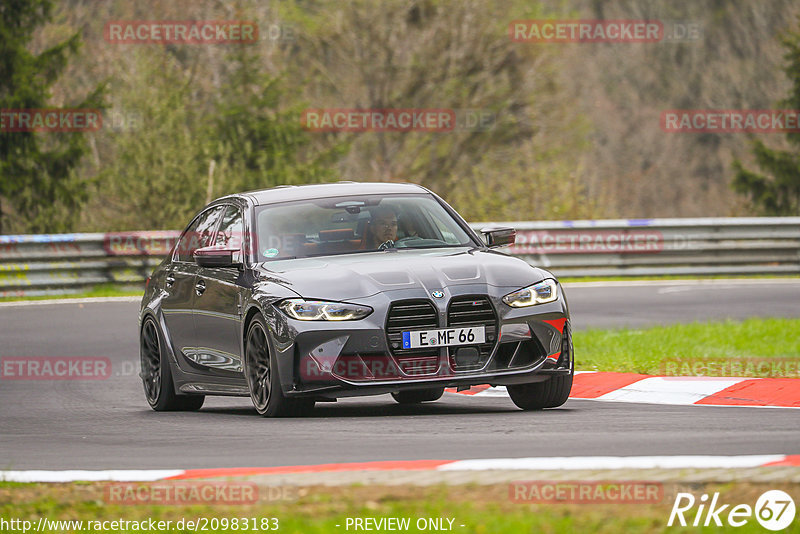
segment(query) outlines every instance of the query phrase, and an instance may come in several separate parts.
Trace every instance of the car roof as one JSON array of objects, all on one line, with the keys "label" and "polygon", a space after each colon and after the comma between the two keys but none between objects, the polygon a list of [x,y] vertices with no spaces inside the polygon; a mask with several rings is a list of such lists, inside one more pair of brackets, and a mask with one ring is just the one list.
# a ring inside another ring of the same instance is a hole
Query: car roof
[{"label": "car roof", "polygon": [[430,193],[427,189],[419,185],[408,183],[362,182],[338,182],[331,183],[300,185],[284,185],[262,190],[252,191],[242,193],[237,196],[249,196],[258,205],[301,200],[353,195],[420,193]]}]

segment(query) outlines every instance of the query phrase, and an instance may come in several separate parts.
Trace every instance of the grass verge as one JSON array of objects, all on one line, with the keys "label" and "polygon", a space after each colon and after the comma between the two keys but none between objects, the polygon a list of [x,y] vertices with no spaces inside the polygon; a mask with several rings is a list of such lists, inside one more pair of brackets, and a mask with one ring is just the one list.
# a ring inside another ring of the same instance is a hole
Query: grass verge
[{"label": "grass verge", "polygon": [[[720,492],[720,503],[745,503],[752,507],[765,490],[780,489],[798,498],[799,484],[777,483],[767,485],[745,483],[709,486],[664,486],[663,497],[657,503],[539,504],[512,502],[509,484],[418,487],[414,486],[366,486],[283,488],[278,493],[289,497],[271,501],[265,498],[267,488],[260,488],[258,503],[242,505],[201,504],[189,505],[122,505],[109,503],[107,483],[0,485],[0,518],[31,520],[35,526],[38,519],[84,521],[82,532],[87,531],[85,522],[121,520],[140,521],[149,519],[173,522],[165,531],[181,531],[174,527],[178,521],[218,518],[228,519],[228,529],[219,525],[209,531],[242,531],[231,526],[233,518],[255,518],[260,525],[261,518],[277,518],[278,532],[312,534],[358,531],[352,527],[347,528],[347,518],[408,518],[410,525],[406,532],[434,531],[416,527],[419,519],[439,519],[454,532],[466,534],[592,532],[596,534],[627,532],[697,531],[696,527],[678,528],[666,526],[678,491],[689,491],[699,498],[702,493]],[[714,528],[714,532],[764,532],[755,518],[751,516],[745,526]],[[684,516],[690,525],[697,513],[696,506]],[[800,521],[796,520],[785,532],[800,532]],[[68,531],[82,531],[73,525]],[[727,520],[727,511],[720,518]],[[108,529],[117,532],[124,529]]]},{"label": "grass verge", "polygon": [[143,286],[140,288],[133,286],[122,286],[111,284],[101,284],[92,286],[75,293],[69,293],[50,295],[22,296],[8,296],[0,297],[0,302],[43,300],[79,298],[108,297],[139,296],[143,295]]},{"label": "grass verge", "polygon": [[[776,376],[798,378],[798,364],[800,360],[800,319],[750,319],[740,322],[729,321],[680,324],[642,329],[598,330],[573,332],[577,370],[628,372],[648,374],[668,374],[718,376],[749,376],[753,377]],[[733,375],[729,373],[738,369],[740,373]]]}]

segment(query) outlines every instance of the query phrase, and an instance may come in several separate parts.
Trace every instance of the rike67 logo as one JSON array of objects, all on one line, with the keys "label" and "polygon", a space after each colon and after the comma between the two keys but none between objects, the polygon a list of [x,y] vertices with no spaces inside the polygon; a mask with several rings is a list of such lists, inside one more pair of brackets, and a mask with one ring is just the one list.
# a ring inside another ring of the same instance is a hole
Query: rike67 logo
[{"label": "rike67 logo", "polygon": [[754,506],[743,504],[734,505],[720,503],[720,493],[715,492],[709,501],[709,495],[704,493],[698,500],[693,494],[681,492],[677,494],[669,517],[668,526],[722,526],[741,527],[751,521],[754,517],[759,524],[766,529],[773,531],[780,531],[790,526],[795,517],[796,511],[795,504],[791,496],[782,490],[769,490],[760,495]]}]

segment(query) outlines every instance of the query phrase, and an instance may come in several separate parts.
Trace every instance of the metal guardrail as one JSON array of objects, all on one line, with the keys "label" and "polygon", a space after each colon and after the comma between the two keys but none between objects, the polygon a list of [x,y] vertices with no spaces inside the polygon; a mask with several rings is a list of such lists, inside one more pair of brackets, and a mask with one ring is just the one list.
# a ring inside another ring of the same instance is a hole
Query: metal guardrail
[{"label": "metal guardrail", "polygon": [[[507,250],[532,264],[552,271],[558,276],[588,277],[678,275],[800,274],[800,217],[781,218],[719,218],[517,222],[490,223],[501,226],[511,226],[517,229],[517,244]],[[0,236],[0,296],[45,295],[76,292],[87,286],[105,283],[139,285],[172,247],[180,232],[176,231]],[[489,223],[471,224],[477,230],[487,227]]]},{"label": "metal guardrail", "polygon": [[88,286],[110,284],[141,286],[152,270],[172,248],[180,233],[176,231],[159,231],[155,232],[134,232],[0,236],[0,297],[68,294],[80,291]]},{"label": "metal guardrail", "polygon": [[[800,274],[800,217],[775,218],[717,218],[523,222],[493,223],[517,228],[517,243],[511,251],[530,263],[550,270],[558,276],[588,277],[688,275]],[[487,225],[473,225],[476,229]]]}]

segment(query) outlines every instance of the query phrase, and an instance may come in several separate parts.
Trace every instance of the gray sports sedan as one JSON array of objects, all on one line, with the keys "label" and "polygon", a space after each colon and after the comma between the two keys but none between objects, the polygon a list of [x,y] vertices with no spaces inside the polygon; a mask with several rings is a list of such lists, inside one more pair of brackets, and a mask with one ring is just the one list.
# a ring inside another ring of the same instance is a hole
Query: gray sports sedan
[{"label": "gray sports sedan", "polygon": [[446,388],[466,389],[481,384],[504,385],[516,406],[528,410],[558,407],[568,400],[574,367],[568,307],[562,287],[552,274],[501,251],[515,241],[513,228],[487,227],[481,238],[444,200],[425,188],[413,184],[340,182],[335,184],[288,186],[227,196],[210,203],[189,224],[166,257],[148,279],[139,317],[141,374],[148,403],[156,410],[198,410],[207,395],[250,396],[258,413],[267,416],[298,415],[311,409],[316,402],[329,402],[341,397],[390,393],[399,404],[439,400]]}]

